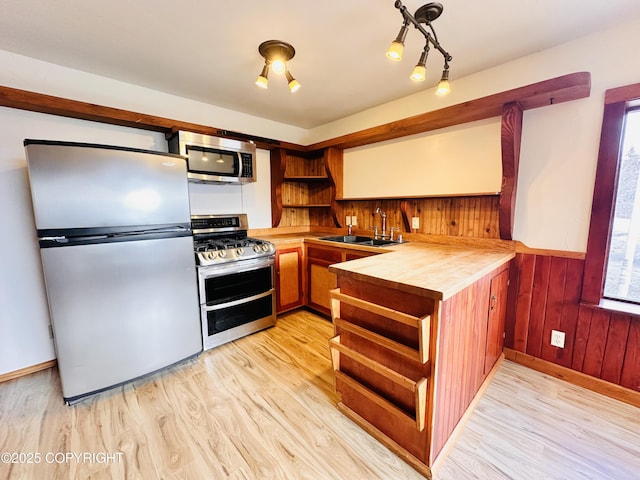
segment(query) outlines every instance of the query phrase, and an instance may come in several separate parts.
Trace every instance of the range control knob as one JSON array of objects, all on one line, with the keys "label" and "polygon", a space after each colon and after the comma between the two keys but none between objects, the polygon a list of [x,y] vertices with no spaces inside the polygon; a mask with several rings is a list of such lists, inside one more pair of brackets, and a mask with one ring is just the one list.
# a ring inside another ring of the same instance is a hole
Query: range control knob
[{"label": "range control knob", "polygon": [[207,260],[214,260],[216,257],[216,255],[214,251],[209,251],[205,253]]},{"label": "range control knob", "polygon": [[264,252],[268,252],[272,251],[273,247],[272,244],[264,244],[263,243],[262,248]]},{"label": "range control knob", "polygon": [[244,248],[240,247],[236,249],[236,252],[237,256],[242,256],[244,252]]},{"label": "range control knob", "polygon": [[253,250],[257,253],[263,252],[262,251],[262,246],[258,244],[256,244],[255,246],[254,244]]},{"label": "range control knob", "polygon": [[226,257],[227,253],[226,250],[220,250],[218,251],[218,255],[221,259],[222,258]]}]

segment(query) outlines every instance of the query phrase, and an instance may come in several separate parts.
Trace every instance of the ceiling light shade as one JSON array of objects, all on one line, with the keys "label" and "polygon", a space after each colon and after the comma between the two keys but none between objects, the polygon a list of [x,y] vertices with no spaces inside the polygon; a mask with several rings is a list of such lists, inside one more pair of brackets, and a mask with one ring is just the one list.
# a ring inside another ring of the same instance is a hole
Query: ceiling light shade
[{"label": "ceiling light shade", "polygon": [[300,89],[301,85],[292,75],[287,69],[286,74],[286,76],[288,83],[289,88],[291,93],[295,93],[296,91]]},{"label": "ceiling light shade", "polygon": [[441,96],[449,94],[451,90],[450,87],[449,81],[448,79],[449,73],[448,69],[443,70],[443,71],[441,79],[439,83],[435,94]]},{"label": "ceiling light shade", "polygon": [[430,46],[434,47],[443,56],[445,63],[445,67],[442,78],[436,92],[439,96],[450,92],[450,88],[448,79],[449,71],[449,67],[448,62],[452,61],[452,56],[443,48],[439,42],[435,31],[431,23],[443,13],[443,5],[437,2],[431,2],[424,5],[416,10],[415,15],[411,15],[403,4],[401,0],[396,0],[394,5],[400,12],[403,18],[403,24],[399,33],[386,54],[389,59],[396,60],[401,59],[409,23],[422,33],[426,41],[424,50],[410,77],[413,81],[424,81],[426,77],[426,60]]},{"label": "ceiling light shade", "polygon": [[405,21],[398,34],[395,40],[391,44],[389,48],[386,53],[386,56],[390,59],[396,61],[401,61],[404,47],[404,43],[408,30],[408,23]]},{"label": "ceiling light shade", "polygon": [[414,68],[414,69],[411,75],[410,74],[410,79],[414,81],[424,81],[426,78],[426,67],[423,65],[417,64]]},{"label": "ceiling light shade", "polygon": [[390,59],[396,61],[401,61],[404,47],[403,43],[393,41],[390,46],[385,55]]},{"label": "ceiling light shade", "polygon": [[269,68],[267,64],[265,63],[262,70],[255,83],[261,88],[266,89],[268,88],[268,74]]},{"label": "ceiling light shade", "polygon": [[414,69],[410,77],[414,81],[424,81],[426,78],[426,62],[429,50],[429,46],[428,41],[424,48],[419,60]]},{"label": "ceiling light shade", "polygon": [[[274,73],[281,74],[288,72],[286,63],[295,56],[295,49],[288,43],[278,40],[269,40],[260,44],[258,48],[259,53],[265,60],[265,64],[261,73],[256,82],[259,87],[267,88],[268,82],[267,78],[269,69],[273,70]],[[293,82],[293,88],[288,77],[289,87],[292,92],[300,88],[300,84],[292,78]]]}]

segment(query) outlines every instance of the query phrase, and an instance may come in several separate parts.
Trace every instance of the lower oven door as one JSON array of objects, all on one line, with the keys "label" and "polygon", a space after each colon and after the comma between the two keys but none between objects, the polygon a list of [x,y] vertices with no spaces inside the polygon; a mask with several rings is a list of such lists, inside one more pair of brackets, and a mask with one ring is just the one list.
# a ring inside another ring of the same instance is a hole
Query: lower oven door
[{"label": "lower oven door", "polygon": [[199,285],[201,304],[201,314],[203,334],[203,344],[205,350],[228,342],[275,324],[275,291],[273,287],[274,265],[273,257],[239,261],[226,264],[203,267],[199,268]]}]

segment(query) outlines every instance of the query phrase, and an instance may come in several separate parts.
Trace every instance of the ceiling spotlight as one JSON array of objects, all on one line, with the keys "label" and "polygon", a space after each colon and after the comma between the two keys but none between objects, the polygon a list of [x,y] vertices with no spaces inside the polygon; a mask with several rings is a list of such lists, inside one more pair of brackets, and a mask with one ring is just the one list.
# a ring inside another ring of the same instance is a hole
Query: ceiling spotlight
[{"label": "ceiling spotlight", "polygon": [[446,65],[445,70],[443,70],[441,78],[436,91],[436,94],[440,96],[446,95],[450,93],[450,86],[448,78],[449,74],[448,65]]},{"label": "ceiling spotlight", "polygon": [[428,54],[429,49],[429,45],[427,41],[419,60],[410,76],[411,80],[418,81],[424,81],[426,78],[426,62]]},{"label": "ceiling spotlight", "polygon": [[287,69],[286,72],[286,77],[290,91],[293,93],[297,91],[301,86],[301,85],[291,74]]},{"label": "ceiling spotlight", "polygon": [[266,63],[263,67],[262,71],[255,82],[258,87],[265,89],[269,88],[268,87],[268,71],[269,69]]},{"label": "ceiling spotlight", "polygon": [[292,93],[298,90],[302,86],[299,82],[293,78],[287,67],[286,63],[295,56],[295,49],[288,43],[278,40],[269,40],[260,44],[258,49],[261,56],[265,59],[265,63],[259,76],[256,81],[256,85],[262,88],[268,88],[268,73],[271,68],[275,74],[285,74],[288,82],[289,88]]},{"label": "ceiling spotlight", "polygon": [[386,54],[388,58],[395,61],[399,61],[402,59],[402,55],[404,47],[404,43],[408,30],[408,22],[409,21],[405,20],[395,40],[391,44]]},{"label": "ceiling spotlight", "polygon": [[444,68],[441,79],[437,89],[436,94],[443,95],[450,93],[449,76],[449,63],[452,59],[451,55],[441,46],[431,22],[436,19],[442,14],[443,8],[442,4],[435,2],[428,3],[417,9],[414,16],[410,14],[400,0],[396,0],[394,6],[399,10],[403,17],[403,24],[400,31],[386,53],[387,57],[393,60],[400,60],[402,56],[404,45],[409,23],[422,33],[426,41],[425,46],[419,60],[410,76],[413,81],[424,81],[426,77],[426,61],[431,44],[444,57]]}]

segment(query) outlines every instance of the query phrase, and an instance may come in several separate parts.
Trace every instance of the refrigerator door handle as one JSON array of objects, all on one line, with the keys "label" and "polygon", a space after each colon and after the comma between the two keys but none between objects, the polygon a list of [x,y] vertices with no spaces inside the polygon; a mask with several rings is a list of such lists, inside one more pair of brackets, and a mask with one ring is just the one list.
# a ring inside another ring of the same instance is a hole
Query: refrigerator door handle
[{"label": "refrigerator door handle", "polygon": [[41,237],[40,240],[43,241],[51,241],[59,243],[68,243],[69,239],[65,236],[47,236],[45,237]]},{"label": "refrigerator door handle", "polygon": [[117,233],[109,235],[112,237],[130,236],[143,235],[154,234],[177,233],[184,233],[189,231],[186,227],[180,226],[174,227],[167,227],[155,228],[125,232]]}]

